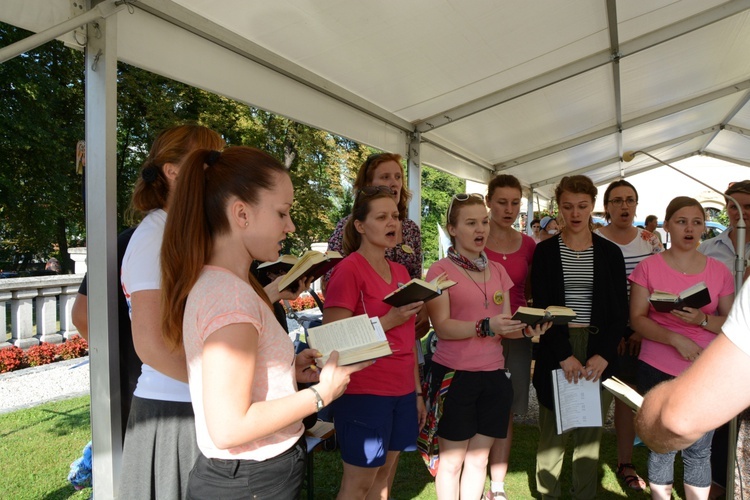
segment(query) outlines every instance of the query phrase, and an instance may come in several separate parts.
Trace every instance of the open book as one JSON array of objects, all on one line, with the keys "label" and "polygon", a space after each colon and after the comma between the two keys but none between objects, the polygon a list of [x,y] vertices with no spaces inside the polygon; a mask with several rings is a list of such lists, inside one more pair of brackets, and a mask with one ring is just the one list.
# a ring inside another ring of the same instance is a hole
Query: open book
[{"label": "open book", "polygon": [[384,331],[377,317],[369,318],[364,314],[315,327],[309,329],[307,333],[307,342],[310,347],[315,349],[323,354],[322,363],[326,362],[332,351],[338,351],[339,355],[338,365],[343,366],[390,355],[392,352]]},{"label": "open book", "polygon": [[602,382],[602,385],[616,397],[633,409],[637,411],[641,406],[643,402],[643,396],[616,377],[610,377]]},{"label": "open book", "polygon": [[699,308],[709,304],[711,302],[711,298],[705,282],[701,282],[684,290],[677,295],[671,293],[659,291],[654,291],[649,298],[649,301],[657,312],[668,312],[675,309],[681,309],[684,307]]},{"label": "open book", "polygon": [[340,253],[333,251],[329,251],[324,253],[310,250],[298,258],[290,255],[282,255],[277,261],[262,264],[258,266],[258,272],[281,274],[286,270],[286,274],[279,284],[279,290],[282,291],[292,286],[301,278],[311,278],[318,279],[336,265],[343,257]]},{"label": "open book", "polygon": [[602,426],[600,383],[587,380],[581,377],[576,384],[568,382],[562,369],[557,369],[551,372],[552,377],[557,433],[560,434],[574,428],[585,427],[598,427]]},{"label": "open book", "polygon": [[259,277],[263,276],[267,277],[271,281],[280,275],[286,274],[294,265],[299,260],[296,256],[288,254],[283,254],[275,261],[262,263],[257,268],[257,273]]},{"label": "open book", "polygon": [[566,324],[575,319],[576,315],[572,309],[564,306],[550,306],[545,309],[526,307],[519,307],[513,316],[512,319],[521,321],[529,326],[533,327],[539,324],[549,322],[558,325]]},{"label": "open book", "polygon": [[392,306],[398,307],[415,302],[422,301],[428,301],[438,296],[446,289],[457,284],[457,283],[447,278],[446,274],[442,273],[430,282],[415,278],[411,280],[386,296],[383,301]]}]

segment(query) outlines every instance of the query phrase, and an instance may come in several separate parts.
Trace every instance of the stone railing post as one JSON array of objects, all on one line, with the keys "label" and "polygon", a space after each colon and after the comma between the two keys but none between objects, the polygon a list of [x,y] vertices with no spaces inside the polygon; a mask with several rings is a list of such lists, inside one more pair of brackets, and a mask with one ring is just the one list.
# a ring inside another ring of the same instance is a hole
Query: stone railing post
[{"label": "stone railing post", "polygon": [[12,296],[12,292],[0,292],[0,349],[11,346],[10,342],[7,341],[8,335],[7,325],[6,318],[6,304],[11,300]]},{"label": "stone railing post", "polygon": [[12,292],[11,307],[11,343],[18,347],[25,349],[39,344],[39,340],[34,337],[32,312],[33,310],[32,300],[38,295],[37,289],[21,289]]},{"label": "stone railing post", "polygon": [[63,286],[59,301],[60,329],[60,333],[65,340],[68,340],[70,337],[79,334],[72,322],[72,310],[77,294],[79,286]]},{"label": "stone railing post", "polygon": [[40,342],[55,343],[61,343],[63,339],[62,335],[57,332],[57,297],[62,291],[61,287],[39,288],[36,300],[36,324],[37,328],[36,335]]}]

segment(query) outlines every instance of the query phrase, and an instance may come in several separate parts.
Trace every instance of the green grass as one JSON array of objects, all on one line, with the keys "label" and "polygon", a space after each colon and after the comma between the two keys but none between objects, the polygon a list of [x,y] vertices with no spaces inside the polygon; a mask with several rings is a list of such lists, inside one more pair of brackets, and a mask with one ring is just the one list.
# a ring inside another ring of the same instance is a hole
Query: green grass
[{"label": "green grass", "polygon": [[[66,480],[70,463],[80,456],[83,446],[90,440],[89,400],[87,396],[43,405],[30,409],[0,415],[0,489],[3,499],[87,499],[92,490],[75,491]],[[533,499],[535,492],[534,470],[538,429],[531,425],[516,425],[509,472],[506,481],[506,490],[512,499]],[[401,457],[392,495],[393,499],[436,499],[434,481],[417,453],[405,453]],[[604,432],[599,472],[600,480],[598,499],[633,498],[648,498],[647,494],[624,490],[615,475],[616,457],[615,435],[611,432]],[[322,500],[334,498],[340,482],[342,467],[339,452],[319,450],[314,453],[314,498]],[[645,474],[647,451],[644,447],[635,447],[633,460],[641,474]],[[562,473],[562,491],[569,491],[571,474],[569,452]],[[674,497],[681,500],[684,496],[679,479]],[[681,461],[677,460],[675,477],[682,478]],[[302,498],[308,498],[304,491]]]},{"label": "green grass", "polygon": [[0,415],[0,490],[4,499],[43,499],[48,500],[72,498],[77,499],[88,499],[91,489],[76,491],[67,481],[70,464],[81,455],[83,448],[90,439],[89,396],[40,405],[34,408]]}]

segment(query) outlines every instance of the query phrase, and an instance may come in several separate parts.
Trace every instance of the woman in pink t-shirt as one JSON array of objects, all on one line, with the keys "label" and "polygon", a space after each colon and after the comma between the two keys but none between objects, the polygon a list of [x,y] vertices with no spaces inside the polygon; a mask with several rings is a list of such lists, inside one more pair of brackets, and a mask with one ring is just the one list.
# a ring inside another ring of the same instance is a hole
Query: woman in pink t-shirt
[{"label": "woman in pink t-shirt", "polygon": [[437,423],[439,458],[436,479],[436,490],[440,498],[464,498],[478,498],[482,495],[490,448],[497,439],[505,438],[509,425],[513,391],[510,374],[506,372],[501,341],[505,338],[523,338],[542,334],[550,324],[532,329],[512,318],[510,296],[513,283],[503,267],[488,260],[484,251],[489,233],[489,219],[484,197],[478,194],[460,194],[453,197],[447,213],[447,228],[452,244],[447,257],[433,264],[427,274],[428,281],[444,273],[457,284],[426,304],[438,340],[429,375],[431,381],[429,395],[432,401],[438,389],[443,399],[442,412]]},{"label": "woman in pink t-shirt", "polygon": [[[734,298],[734,282],[728,270],[721,262],[697,252],[697,247],[705,227],[705,212],[697,200],[687,197],[677,197],[670,202],[666,211],[664,229],[670,234],[670,249],[642,260],[630,276],[630,319],[632,328],[643,336],[639,357],[638,387],[643,394],[664,380],[672,379],[688,368],[721,330]],[[684,465],[684,487],[688,498],[708,498],[711,482],[710,447],[713,430],[683,451]],[[656,290],[676,294],[703,281],[710,294],[710,303],[698,309],[689,307],[669,312],[657,312],[649,302],[650,295]],[[673,466],[676,452],[662,454],[651,451],[648,460],[648,473],[652,498],[667,499],[671,497],[674,479]]]},{"label": "woman in pink t-shirt", "polygon": [[[170,215],[166,223],[161,253],[163,316],[162,331],[166,341],[174,348],[185,347],[190,394],[195,415],[196,436],[200,453],[190,474],[186,498],[252,498],[297,499],[304,476],[306,456],[302,419],[322,408],[344,392],[351,373],[370,364],[337,367],[338,354],[333,354],[321,371],[311,369],[316,354],[310,349],[295,357],[293,343],[274,316],[269,297],[250,272],[252,260],[275,261],[287,234],[295,229],[289,214],[295,193],[287,170],[275,158],[254,148],[234,147],[221,151],[198,150],[185,161],[173,195]],[[320,382],[299,392],[296,382]]]},{"label": "woman in pink t-shirt", "polygon": [[395,308],[383,302],[383,298],[411,279],[405,266],[386,259],[386,249],[394,247],[399,242],[401,227],[398,207],[388,186],[367,186],[358,191],[350,217],[343,231],[343,250],[348,256],[335,267],[327,287],[323,324],[362,314],[379,319],[394,354],[378,359],[374,365],[352,376],[345,395],[334,404],[335,425],[344,465],[343,476],[338,498],[345,499],[372,497],[389,498],[389,479],[395,472],[400,451],[415,450],[418,430],[424,422],[426,413],[420,390],[420,381],[414,346],[414,319],[424,303],[418,302]]},{"label": "woman in pink t-shirt", "polygon": [[[514,229],[513,225],[518,217],[521,208],[522,188],[517,178],[511,175],[498,175],[491,180],[485,201],[490,210],[490,231],[485,250],[488,259],[502,265],[513,282],[513,287],[510,292],[511,313],[525,304],[531,292],[527,287],[527,280],[536,244],[533,238]],[[522,337],[515,339],[503,338],[502,343],[506,369],[510,372],[514,395],[510,414],[524,415],[528,411],[529,391],[531,376],[531,339]],[[506,439],[497,439],[491,448],[490,459],[491,485],[490,494],[499,494],[504,492],[504,479],[507,473],[512,439],[512,417],[509,421]]]}]

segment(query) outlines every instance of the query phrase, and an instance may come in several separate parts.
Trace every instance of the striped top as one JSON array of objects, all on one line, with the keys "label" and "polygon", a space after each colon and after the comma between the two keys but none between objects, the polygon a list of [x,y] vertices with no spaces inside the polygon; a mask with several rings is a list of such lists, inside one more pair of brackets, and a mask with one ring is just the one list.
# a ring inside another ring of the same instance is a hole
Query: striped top
[{"label": "striped top", "polygon": [[594,252],[593,245],[582,251],[573,251],[566,246],[561,237],[558,238],[564,279],[565,299],[565,306],[573,309],[576,314],[575,323],[582,324],[590,324],[593,296],[594,266]]},{"label": "striped top", "polygon": [[[662,252],[664,249],[658,238],[655,234],[641,228],[637,228],[637,235],[633,240],[625,245],[621,245],[615,242],[621,250],[625,261],[626,275],[626,279],[629,296],[630,290],[630,282],[627,278],[632,272],[640,261],[651,255]],[[594,232],[601,237],[607,238],[598,229]]]}]

